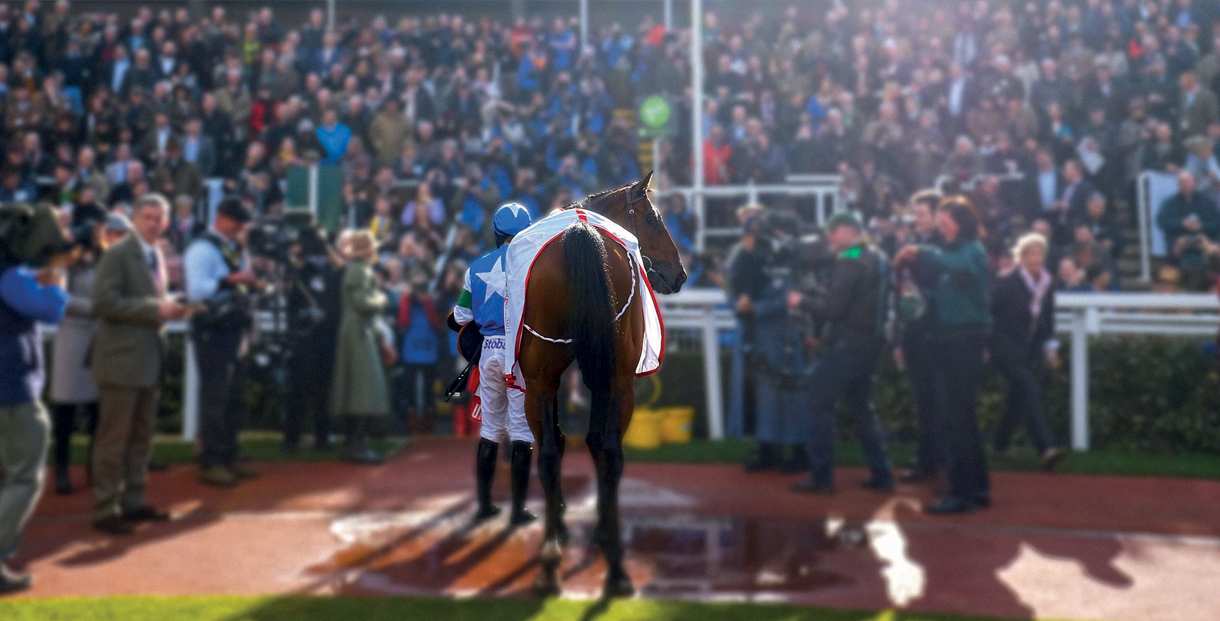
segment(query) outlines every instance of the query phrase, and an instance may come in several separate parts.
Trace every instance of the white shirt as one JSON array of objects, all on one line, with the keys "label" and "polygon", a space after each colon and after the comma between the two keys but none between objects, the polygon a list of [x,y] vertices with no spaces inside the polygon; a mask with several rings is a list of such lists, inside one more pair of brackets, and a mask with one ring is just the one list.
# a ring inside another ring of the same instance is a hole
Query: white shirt
[{"label": "white shirt", "polygon": [[1038,173],[1037,179],[1040,199],[1043,210],[1049,210],[1055,201],[1056,174],[1054,170],[1046,170]]},{"label": "white shirt", "polygon": [[964,86],[966,81],[964,76],[953,81],[950,86],[948,98],[948,108],[952,116],[959,116],[962,114]]}]

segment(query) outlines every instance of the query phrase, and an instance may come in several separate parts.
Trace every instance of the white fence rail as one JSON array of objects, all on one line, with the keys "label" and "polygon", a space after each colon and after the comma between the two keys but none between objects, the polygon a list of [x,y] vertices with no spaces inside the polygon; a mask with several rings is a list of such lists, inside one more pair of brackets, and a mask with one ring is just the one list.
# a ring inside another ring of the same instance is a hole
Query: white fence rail
[{"label": "white fence rail", "polygon": [[[1105,335],[1156,335],[1190,337],[1214,337],[1220,324],[1220,300],[1209,294],[1114,293],[1110,294],[1076,293],[1057,295],[1056,326],[1059,333],[1069,335],[1071,346],[1070,374],[1071,392],[1071,443],[1074,450],[1087,450],[1090,444],[1088,418],[1089,394],[1089,364],[1088,337]],[[724,438],[724,405],[722,395],[725,376],[721,367],[720,332],[736,329],[736,319],[727,307],[724,292],[713,289],[692,289],[675,295],[659,296],[667,329],[697,330],[704,363],[704,378],[709,436],[714,439]],[[199,380],[191,339],[184,339],[183,439],[193,440],[198,430]],[[184,333],[186,322],[172,322],[166,326],[169,333]],[[46,334],[53,334],[53,327],[47,327]]]},{"label": "white fence rail", "polygon": [[793,177],[794,183],[762,185],[753,184],[726,186],[674,187],[656,192],[661,197],[676,195],[683,196],[687,205],[695,215],[698,225],[695,242],[697,251],[704,251],[707,237],[739,237],[742,231],[737,227],[709,227],[706,198],[741,198],[741,205],[759,202],[760,195],[782,195],[790,197],[811,197],[815,203],[814,221],[821,227],[830,215],[847,207],[840,192],[841,179],[840,175],[802,175]]},{"label": "white fence rail", "polygon": [[[1071,349],[1070,373],[1071,387],[1071,443],[1074,450],[1087,450],[1089,446],[1088,408],[1089,400],[1089,364],[1088,337],[1094,335],[1115,335],[1128,334],[1207,337],[1215,335],[1220,324],[1220,300],[1210,294],[1180,294],[1124,293],[1104,294],[1079,293],[1057,295],[1056,325],[1058,333],[1070,335]],[[674,295],[660,297],[667,328],[700,329],[704,366],[709,435],[715,439],[723,438],[724,412],[721,391],[723,380],[719,352],[719,331],[735,328],[735,321],[722,292],[717,290],[690,290]]]}]

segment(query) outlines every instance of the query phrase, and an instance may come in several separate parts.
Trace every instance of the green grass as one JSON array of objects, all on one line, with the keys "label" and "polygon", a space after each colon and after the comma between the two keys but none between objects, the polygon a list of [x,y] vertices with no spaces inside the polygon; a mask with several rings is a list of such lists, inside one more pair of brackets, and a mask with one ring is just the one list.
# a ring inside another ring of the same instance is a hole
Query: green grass
[{"label": "green grass", "polygon": [[[1072,452],[1058,467],[1057,471],[1084,474],[1175,477],[1220,479],[1220,456],[1204,454],[1142,454],[1094,450],[1086,452]],[[751,440],[728,440],[722,441],[694,440],[687,444],[664,445],[660,448],[648,450],[627,448],[626,455],[628,461],[645,462],[718,463],[745,463],[754,447]],[[988,461],[994,471],[1039,471],[1041,466],[1032,450],[1025,450],[1008,457],[991,456]],[[854,443],[840,443],[837,449],[837,460],[840,465],[863,466],[865,461],[859,446]],[[908,463],[914,454],[914,446],[897,444],[887,447],[892,462],[899,466]]]},{"label": "green grass", "polygon": [[257,598],[225,597],[120,597],[101,599],[60,599],[0,601],[0,618],[10,621],[298,621],[348,620],[373,621],[561,621],[573,620],[626,621],[631,620],[674,621],[986,621],[980,617],[972,617],[888,611],[882,612],[857,612],[758,604],[714,604],[633,599],[610,602],[508,599],[504,600],[404,598],[317,598],[311,597]]},{"label": "green grass", "polygon": [[[333,449],[326,451],[313,450],[311,442],[303,439],[300,450],[290,455],[282,451],[282,435],[274,432],[247,432],[242,434],[240,443],[242,452],[256,462],[313,462],[336,461],[339,457],[341,441]],[[173,436],[159,436],[154,440],[153,458],[169,464],[189,463],[195,461],[196,449],[195,444]],[[410,441],[401,439],[387,438],[371,440],[370,445],[376,452],[387,456],[402,449]],[[73,438],[71,458],[73,464],[85,464],[87,451],[87,440],[84,436],[78,435]]]},{"label": "green grass", "polygon": [[[1220,479],[1220,456],[1204,454],[1142,454],[1097,450],[1085,452],[1073,452],[1059,466],[1057,471],[1084,474]],[[643,462],[708,464],[741,464],[748,459],[754,446],[751,440],[694,440],[686,444],[668,444],[656,449],[625,449],[628,461]],[[244,453],[257,462],[324,462],[338,460],[339,450],[319,451],[309,448],[310,443],[303,441],[301,450],[290,456],[281,451],[281,435],[274,432],[247,432],[242,435],[241,445]],[[176,437],[158,436],[154,446],[154,458],[172,464],[193,462],[195,453],[195,446]],[[1040,471],[1040,465],[1032,450],[1023,450],[1010,457],[991,456],[988,461],[994,471]],[[863,466],[865,461],[859,446],[851,441],[838,444],[837,460],[840,465]],[[387,438],[372,441],[373,448],[385,456],[402,450],[411,440]],[[900,467],[908,462],[914,454],[914,447],[907,444],[893,444],[887,447],[892,462]],[[83,464],[85,459],[86,441],[82,435],[74,438],[72,463]]]}]

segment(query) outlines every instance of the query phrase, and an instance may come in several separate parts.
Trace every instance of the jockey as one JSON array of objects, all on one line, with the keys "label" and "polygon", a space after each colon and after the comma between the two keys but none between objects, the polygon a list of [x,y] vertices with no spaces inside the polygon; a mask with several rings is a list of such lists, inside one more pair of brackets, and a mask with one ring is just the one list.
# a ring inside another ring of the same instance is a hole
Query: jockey
[{"label": "jockey", "polygon": [[524,393],[518,390],[508,391],[505,382],[505,376],[511,370],[504,368],[506,347],[504,317],[506,282],[504,258],[507,245],[513,237],[531,225],[529,211],[519,203],[509,203],[499,207],[492,218],[497,247],[472,261],[466,274],[464,288],[453,310],[450,327],[457,330],[473,321],[483,338],[479,364],[480,381],[477,390],[482,409],[481,437],[477,451],[476,470],[478,510],[474,520],[482,521],[498,515],[501,510],[491,503],[491,489],[501,437],[507,433],[511,443],[512,512],[509,525],[516,526],[531,522],[537,518],[525,507],[531,467],[533,436],[528,426],[524,410]]}]

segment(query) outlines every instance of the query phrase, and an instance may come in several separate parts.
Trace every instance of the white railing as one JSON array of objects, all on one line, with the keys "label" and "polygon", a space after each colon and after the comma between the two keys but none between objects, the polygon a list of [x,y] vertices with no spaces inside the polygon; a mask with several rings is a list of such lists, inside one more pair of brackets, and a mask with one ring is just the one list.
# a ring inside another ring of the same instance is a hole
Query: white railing
[{"label": "white railing", "polygon": [[[1089,396],[1088,336],[1092,335],[1127,334],[1180,336],[1213,336],[1220,325],[1220,300],[1209,294],[1116,293],[1112,294],[1075,293],[1057,295],[1056,326],[1058,332],[1070,335],[1071,349],[1070,373],[1071,385],[1071,443],[1074,450],[1087,450],[1089,446],[1088,410]],[[709,436],[715,439],[723,438],[724,414],[721,396],[722,376],[719,352],[719,331],[736,328],[733,313],[727,308],[724,292],[708,289],[696,289],[669,296],[659,296],[667,328],[697,329],[701,331],[701,348],[703,352]]]},{"label": "white railing", "polygon": [[[1072,449],[1084,451],[1089,448],[1088,406],[1089,402],[1089,364],[1088,337],[1102,335],[1150,335],[1208,337],[1215,335],[1220,324],[1220,300],[1209,294],[1095,293],[1065,293],[1057,296],[1056,327],[1058,333],[1070,335],[1071,435]],[[713,439],[724,438],[723,376],[720,353],[720,332],[736,329],[736,320],[722,291],[715,289],[690,289],[677,294],[658,296],[667,329],[697,330],[704,363],[704,380],[709,436]],[[199,380],[191,339],[184,339],[183,439],[193,440],[198,430]],[[167,323],[167,333],[184,333],[187,325],[182,321]],[[267,315],[258,322],[263,329],[272,329]],[[54,326],[43,328],[46,335],[54,334]]]},{"label": "white railing", "polygon": [[793,179],[800,183],[758,185],[751,183],[743,185],[688,187],[675,187],[657,191],[657,196],[683,195],[686,204],[695,214],[698,228],[695,241],[697,251],[704,252],[707,237],[740,237],[742,230],[738,227],[708,227],[705,198],[742,198],[742,204],[759,203],[759,196],[764,194],[812,197],[815,203],[815,221],[819,227],[824,225],[830,214],[847,208],[840,192],[841,179],[840,175],[802,175]]}]

